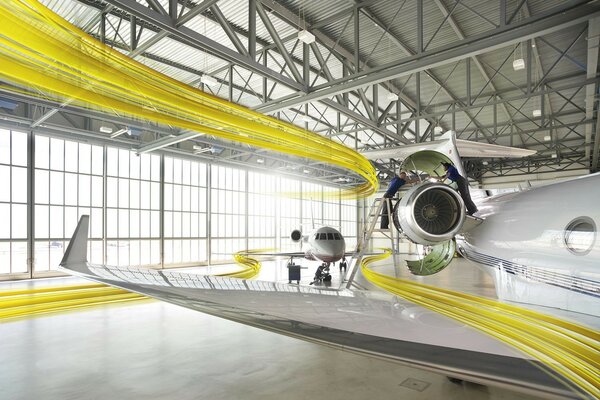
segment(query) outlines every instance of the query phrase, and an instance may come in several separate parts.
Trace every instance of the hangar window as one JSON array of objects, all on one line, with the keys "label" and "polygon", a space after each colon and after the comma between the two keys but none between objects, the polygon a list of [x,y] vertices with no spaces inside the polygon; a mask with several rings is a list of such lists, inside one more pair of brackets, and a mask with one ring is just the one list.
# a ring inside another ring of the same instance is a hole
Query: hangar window
[{"label": "hangar window", "polygon": [[596,236],[596,227],[594,221],[588,217],[578,217],[569,223],[566,228],[564,234],[564,242],[568,250],[572,253],[578,255],[584,255],[590,252],[594,244]]}]

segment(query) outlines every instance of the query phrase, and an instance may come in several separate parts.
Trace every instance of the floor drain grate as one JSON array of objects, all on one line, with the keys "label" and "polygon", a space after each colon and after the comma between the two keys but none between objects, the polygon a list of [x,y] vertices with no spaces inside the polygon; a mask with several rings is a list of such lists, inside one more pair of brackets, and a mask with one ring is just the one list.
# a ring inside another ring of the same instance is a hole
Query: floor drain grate
[{"label": "floor drain grate", "polygon": [[428,382],[423,381],[411,378],[408,378],[399,385],[405,387],[421,392],[424,391],[426,388],[430,386],[430,383]]}]

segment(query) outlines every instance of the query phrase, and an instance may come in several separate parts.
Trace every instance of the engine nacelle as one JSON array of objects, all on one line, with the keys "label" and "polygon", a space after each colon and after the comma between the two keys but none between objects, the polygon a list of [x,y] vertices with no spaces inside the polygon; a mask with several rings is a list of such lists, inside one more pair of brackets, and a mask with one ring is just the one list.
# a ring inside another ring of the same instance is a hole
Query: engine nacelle
[{"label": "engine nacelle", "polygon": [[299,230],[297,229],[292,231],[290,237],[293,242],[299,242],[302,238],[302,232]]},{"label": "engine nacelle", "polygon": [[425,183],[414,187],[404,195],[394,210],[393,216],[396,226],[413,242],[425,245],[432,245],[452,239],[461,229],[466,217],[465,206],[460,194],[450,187],[439,183]]}]

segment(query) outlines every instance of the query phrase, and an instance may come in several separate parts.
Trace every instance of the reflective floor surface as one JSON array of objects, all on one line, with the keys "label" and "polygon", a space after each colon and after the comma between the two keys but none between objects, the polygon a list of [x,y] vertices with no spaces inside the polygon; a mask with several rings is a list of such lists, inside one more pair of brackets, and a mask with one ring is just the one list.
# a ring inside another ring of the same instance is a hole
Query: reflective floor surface
[{"label": "reflective floor surface", "polygon": [[363,356],[356,355],[253,328],[157,301],[150,300],[122,305],[106,305],[84,310],[50,315],[0,324],[0,399],[96,399],[109,398],[154,399],[174,398],[181,399],[278,399],[284,396],[288,399],[363,399],[367,398],[456,399],[520,399],[533,398],[506,390],[465,383],[457,385],[448,381],[444,376]]},{"label": "reflective floor surface", "polygon": [[[445,376],[360,355],[353,354],[246,326],[158,301],[149,300],[124,304],[99,306],[88,309],[0,323],[0,399],[56,399],[119,398],[160,399],[164,398],[195,399],[207,398],[216,399],[242,398],[249,399],[281,398],[304,399],[326,398],[330,399],[399,398],[422,399],[517,399],[536,398],[501,388],[487,387],[471,383],[452,384]],[[447,270],[433,277],[417,278],[424,282],[491,297],[495,297],[493,283],[487,275],[464,260],[455,260]],[[0,290],[81,283],[79,278],[55,278],[43,280],[0,283]],[[287,282],[285,260],[264,263],[259,279]],[[318,264],[303,261],[301,284],[309,285]],[[192,273],[216,273],[232,271],[234,266],[186,269]],[[340,284],[339,268],[332,267],[332,287]],[[378,267],[391,273],[405,274],[404,269],[395,270],[388,262]]]}]

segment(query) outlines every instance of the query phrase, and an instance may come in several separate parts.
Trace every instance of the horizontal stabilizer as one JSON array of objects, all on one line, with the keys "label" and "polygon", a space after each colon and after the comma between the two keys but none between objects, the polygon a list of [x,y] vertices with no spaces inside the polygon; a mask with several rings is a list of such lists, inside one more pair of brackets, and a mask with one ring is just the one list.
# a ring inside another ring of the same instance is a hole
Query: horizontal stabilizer
[{"label": "horizontal stabilizer", "polygon": [[370,160],[385,159],[390,159],[403,160],[412,155],[420,151],[428,150],[441,152],[447,154],[453,140],[460,157],[500,158],[518,158],[533,155],[536,151],[500,145],[458,139],[454,139],[453,132],[446,132],[440,140],[432,141],[382,149],[362,152],[361,154]]},{"label": "horizontal stabilizer", "polygon": [[66,251],[60,264],[60,266],[65,267],[69,265],[78,264],[87,262],[87,246],[89,226],[89,215],[82,215],[73,236],[70,241]]},{"label": "horizontal stabilizer", "polygon": [[496,158],[517,158],[526,157],[535,154],[537,151],[500,145],[457,139],[456,138],[456,143],[457,149],[461,157]]}]

